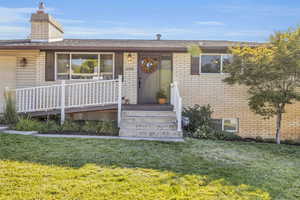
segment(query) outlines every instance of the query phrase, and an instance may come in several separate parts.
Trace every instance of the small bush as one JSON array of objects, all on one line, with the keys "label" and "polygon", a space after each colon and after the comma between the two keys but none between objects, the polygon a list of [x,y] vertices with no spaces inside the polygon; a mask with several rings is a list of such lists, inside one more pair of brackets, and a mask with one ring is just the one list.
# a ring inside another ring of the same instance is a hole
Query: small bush
[{"label": "small bush", "polygon": [[43,128],[44,129],[40,130],[40,132],[55,133],[59,131],[60,131],[60,126],[56,121],[52,120],[48,120],[44,122],[40,122],[43,124]]},{"label": "small bush", "polygon": [[6,124],[6,121],[2,115],[0,118],[0,124]]},{"label": "small bush", "polygon": [[43,124],[40,122],[36,120],[33,120],[29,118],[21,118],[16,124],[14,128],[16,129],[14,130],[23,131],[39,131],[43,129]]},{"label": "small bush", "polygon": [[7,124],[15,124],[18,120],[18,115],[16,109],[15,102],[13,98],[12,92],[10,91],[7,91],[4,93],[5,101],[4,118],[4,122]]},{"label": "small bush", "polygon": [[196,104],[196,105],[184,109],[183,112],[183,116],[189,118],[189,124],[186,128],[185,126],[186,131],[190,134],[188,136],[195,138],[205,139],[220,140],[231,140],[229,141],[241,140],[242,138],[236,134],[222,131],[220,127],[220,123],[216,122],[219,120],[215,120],[211,118],[211,116],[213,112],[210,105],[202,106],[200,106]]},{"label": "small bush", "polygon": [[257,136],[255,139],[255,141],[259,142],[263,142],[264,140],[261,136]]},{"label": "small bush", "polygon": [[214,129],[208,126],[203,126],[199,128],[195,131],[195,132],[191,134],[192,137],[202,139],[220,140],[237,141],[243,140],[242,139],[242,138],[236,134],[227,132]]},{"label": "small bush", "polygon": [[209,124],[211,120],[211,116],[213,112],[210,105],[203,106],[199,106],[197,103],[195,106],[189,107],[183,109],[183,116],[188,118],[189,120],[189,125],[186,127],[184,128],[189,132],[194,133],[198,128],[205,126],[203,127],[209,126]]},{"label": "small bush", "polygon": [[117,126],[115,121],[85,121],[85,122],[82,128],[82,131],[87,132],[93,132],[97,134],[98,135],[117,135],[118,131]]},{"label": "small bush", "polygon": [[16,130],[21,131],[33,131],[54,133],[59,131],[60,129],[59,125],[54,121],[53,120],[45,121],[41,121],[33,119],[32,119],[29,117],[25,118],[23,117],[17,122],[13,128]]},{"label": "small bush", "polygon": [[83,134],[106,135],[118,135],[118,131],[117,124],[115,121],[69,121],[71,120],[65,121],[64,125],[59,125],[56,121],[52,120],[42,121],[36,120],[29,117],[25,118],[26,117],[22,117],[12,128],[19,131],[37,131],[41,133],[74,133],[78,134],[82,133]]},{"label": "small bush", "polygon": [[60,131],[65,132],[81,132],[81,128],[80,124],[76,123],[73,121],[68,120],[60,127]]}]

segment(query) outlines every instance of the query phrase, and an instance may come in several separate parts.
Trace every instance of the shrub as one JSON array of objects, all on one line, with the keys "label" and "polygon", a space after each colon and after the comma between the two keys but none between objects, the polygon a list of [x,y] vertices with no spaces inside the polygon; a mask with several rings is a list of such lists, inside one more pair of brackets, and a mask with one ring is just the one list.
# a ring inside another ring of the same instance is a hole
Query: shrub
[{"label": "shrub", "polygon": [[52,120],[48,120],[44,122],[40,122],[43,124],[42,128],[44,129],[40,130],[40,132],[55,133],[59,131],[60,131],[60,126],[56,121]]},{"label": "shrub", "polygon": [[217,139],[221,140],[236,141],[242,141],[243,139],[243,138],[239,136],[234,133],[227,132],[223,131],[217,131],[217,135],[218,137]]},{"label": "shrub", "polygon": [[76,123],[73,121],[67,120],[67,122],[66,120],[62,126],[61,124],[60,131],[65,132],[79,132],[81,131],[81,127],[80,124]]},{"label": "shrub", "polygon": [[82,128],[82,131],[87,132],[91,132],[95,133],[99,135],[117,135],[118,129],[115,121],[85,121],[85,122]]},{"label": "shrub", "polygon": [[205,139],[220,140],[229,140],[233,141],[237,140],[241,140],[241,137],[233,133],[226,132],[222,131],[220,125],[217,121],[219,121],[211,118],[211,116],[213,112],[210,105],[202,106],[200,106],[196,104],[197,105],[191,106],[193,107],[184,108],[183,112],[183,116],[189,118],[189,125],[185,128],[189,133],[188,137],[189,136],[195,138]]},{"label": "shrub", "polygon": [[22,117],[12,128],[19,131],[37,131],[43,133],[56,133],[63,132],[84,133],[90,133],[100,135],[118,135],[118,131],[117,124],[115,121],[71,121],[70,120],[66,121],[63,125],[59,125],[56,121],[52,120],[42,121],[36,120],[29,117]]},{"label": "shrub", "polygon": [[3,116],[0,116],[0,124],[6,124],[6,121]]},{"label": "shrub", "polygon": [[10,91],[5,91],[4,95],[5,99],[4,119],[4,122],[8,124],[15,124],[18,120],[18,115],[16,109],[15,102],[13,98],[12,92]]},{"label": "shrub", "polygon": [[199,106],[197,103],[195,106],[189,107],[183,109],[183,116],[188,118],[189,120],[189,125],[186,127],[184,128],[189,132],[194,133],[197,129],[203,126],[209,126],[209,124],[211,120],[211,116],[213,112],[210,105],[203,106]]},{"label": "shrub", "polygon": [[202,139],[220,140],[238,141],[242,140],[242,138],[236,134],[227,132],[214,129],[209,126],[203,126],[199,128],[195,131],[195,132],[191,134],[192,137]]},{"label": "shrub", "polygon": [[59,125],[54,121],[53,120],[45,121],[41,121],[33,119],[32,119],[29,117],[23,117],[17,122],[13,128],[16,130],[21,131],[32,131],[45,132],[49,133],[50,132],[55,133],[53,132],[58,132],[60,129]]},{"label": "shrub", "polygon": [[16,124],[14,128],[16,129],[14,130],[23,131],[39,131],[43,129],[43,124],[40,122],[36,120],[33,120],[29,118],[20,118],[20,119]]}]

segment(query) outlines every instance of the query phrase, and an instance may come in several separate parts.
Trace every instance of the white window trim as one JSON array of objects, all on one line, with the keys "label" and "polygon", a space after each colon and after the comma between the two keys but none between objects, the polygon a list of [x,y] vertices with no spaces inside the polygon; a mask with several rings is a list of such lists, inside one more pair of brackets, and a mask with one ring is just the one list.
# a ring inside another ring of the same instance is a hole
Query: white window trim
[{"label": "white window trim", "polygon": [[113,63],[113,80],[115,76],[115,53],[113,52],[55,52],[55,64],[54,62],[55,68],[55,81],[58,81],[62,79],[57,79],[57,55],[60,54],[66,54],[70,55],[69,66],[69,74],[70,78],[64,80],[77,81],[81,81],[94,80],[92,79],[72,79],[71,70],[72,54],[91,54],[98,55],[98,64],[97,68],[98,76],[99,78],[100,68],[100,55],[107,54],[112,54],[113,58],[112,57]]},{"label": "white window trim", "polygon": [[226,132],[234,133],[238,133],[239,131],[239,119],[237,118],[222,118],[222,131],[226,131],[224,129],[224,121],[227,120],[236,120],[237,122],[237,126],[235,130],[233,131],[228,131]]},{"label": "white window trim", "polygon": [[[200,53],[199,60],[199,74],[226,74],[223,71],[223,58],[225,54],[225,56],[229,55],[233,55],[228,53],[223,54],[225,53],[220,54],[222,53],[202,53],[201,55]],[[201,61],[202,56],[206,56],[204,55],[210,55],[221,56],[220,65],[220,72],[216,73],[202,72],[202,61],[201,63],[202,59]]]}]

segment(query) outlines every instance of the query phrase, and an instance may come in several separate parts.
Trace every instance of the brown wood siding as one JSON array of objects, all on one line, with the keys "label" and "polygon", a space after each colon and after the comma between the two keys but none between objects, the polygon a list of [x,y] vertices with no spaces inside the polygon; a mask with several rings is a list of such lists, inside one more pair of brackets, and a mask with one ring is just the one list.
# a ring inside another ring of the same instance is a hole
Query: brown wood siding
[{"label": "brown wood siding", "polygon": [[115,55],[115,78],[118,78],[119,75],[123,75],[123,52],[116,52]]},{"label": "brown wood siding", "polygon": [[196,75],[200,74],[199,67],[200,69],[199,64],[200,64],[199,61],[199,56],[193,57],[192,55],[191,58],[191,73],[192,75]]},{"label": "brown wood siding", "polygon": [[54,51],[46,51],[46,57],[45,74],[45,80],[48,81],[55,81],[55,56]]}]

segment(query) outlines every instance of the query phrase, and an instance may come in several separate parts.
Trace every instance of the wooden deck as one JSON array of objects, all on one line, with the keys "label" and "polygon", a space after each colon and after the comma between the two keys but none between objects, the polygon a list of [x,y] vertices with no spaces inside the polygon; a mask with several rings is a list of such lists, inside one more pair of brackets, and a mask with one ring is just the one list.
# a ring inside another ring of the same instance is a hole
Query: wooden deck
[{"label": "wooden deck", "polygon": [[[150,111],[171,111],[173,110],[173,106],[169,105],[149,104],[142,104],[144,105],[138,104],[131,104],[127,105],[122,105],[122,109],[125,110],[131,110]],[[87,112],[98,111],[113,110],[117,110],[117,104],[110,104],[112,105],[96,106],[87,106],[83,107],[69,108],[65,110],[66,115],[67,114],[76,113]],[[28,114],[33,117],[51,115],[55,115],[60,114],[60,109],[54,109],[56,110],[41,111],[35,112],[21,113],[24,114]]]},{"label": "wooden deck", "polygon": [[[116,110],[117,108],[117,104],[110,104],[112,105],[96,106],[87,106],[83,107],[67,108],[65,111],[66,114],[75,113],[88,112],[97,111],[112,110]],[[35,112],[21,113],[24,114],[29,114],[29,115],[34,117],[37,116],[54,115],[60,114],[60,109],[54,109],[56,110],[41,111]]]}]

